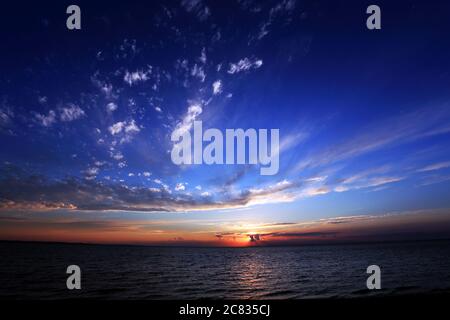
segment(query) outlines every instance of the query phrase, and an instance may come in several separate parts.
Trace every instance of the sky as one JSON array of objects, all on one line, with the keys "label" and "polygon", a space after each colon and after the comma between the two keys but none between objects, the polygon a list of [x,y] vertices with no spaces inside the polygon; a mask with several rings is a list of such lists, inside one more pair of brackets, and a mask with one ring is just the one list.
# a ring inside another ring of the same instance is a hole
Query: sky
[{"label": "sky", "polygon": [[[161,0],[157,1],[77,2],[81,9],[81,30],[66,29],[68,1],[28,3],[26,13],[21,3],[2,5],[0,27],[0,226],[0,240],[54,241],[164,245],[248,246],[255,245],[281,245],[326,242],[449,238],[450,234],[450,48],[448,37],[450,4],[436,1],[377,2],[381,9],[382,30],[367,30],[366,25],[368,1],[308,1],[292,0],[252,1]],[[194,121],[202,121],[204,129],[280,129],[279,171],[274,175],[260,175],[261,164],[211,165],[175,165],[171,159],[171,133],[182,128],[191,133]]]}]

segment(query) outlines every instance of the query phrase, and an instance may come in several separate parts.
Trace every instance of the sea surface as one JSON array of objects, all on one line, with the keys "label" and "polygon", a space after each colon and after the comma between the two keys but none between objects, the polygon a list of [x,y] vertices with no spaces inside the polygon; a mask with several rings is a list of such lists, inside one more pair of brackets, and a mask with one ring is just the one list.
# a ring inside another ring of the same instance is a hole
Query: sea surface
[{"label": "sea surface", "polygon": [[[381,295],[393,295],[441,291],[450,292],[450,241],[428,241],[421,242],[283,247],[213,248],[156,247],[134,246],[57,244],[39,243],[0,242],[0,299],[53,299],[76,298],[109,299],[285,299],[355,297]],[[66,267],[73,264],[81,266],[81,290],[67,290],[66,285]],[[381,290],[366,290],[366,268],[374,263],[381,268]]]}]

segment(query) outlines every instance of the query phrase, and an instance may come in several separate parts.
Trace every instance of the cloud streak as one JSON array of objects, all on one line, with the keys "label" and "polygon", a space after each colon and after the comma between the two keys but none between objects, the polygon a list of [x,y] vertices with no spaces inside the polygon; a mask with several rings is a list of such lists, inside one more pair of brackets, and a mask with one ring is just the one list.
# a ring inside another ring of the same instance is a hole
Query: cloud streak
[{"label": "cloud streak", "polygon": [[322,166],[353,158],[385,148],[410,142],[420,139],[449,132],[450,113],[447,106],[435,107],[434,112],[430,113],[428,109],[423,109],[392,118],[388,120],[373,124],[362,129],[358,134],[344,142],[336,144],[321,151],[317,152],[313,155],[298,162],[294,170],[299,171],[308,168],[313,168]]}]

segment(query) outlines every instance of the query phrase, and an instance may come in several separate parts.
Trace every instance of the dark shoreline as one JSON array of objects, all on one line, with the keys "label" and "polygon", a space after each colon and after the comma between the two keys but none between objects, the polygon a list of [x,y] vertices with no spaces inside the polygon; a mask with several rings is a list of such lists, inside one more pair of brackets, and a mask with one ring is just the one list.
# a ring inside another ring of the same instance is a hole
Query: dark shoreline
[{"label": "dark shoreline", "polygon": [[238,249],[261,248],[280,248],[287,247],[285,248],[293,247],[328,246],[367,245],[398,244],[444,242],[450,241],[450,238],[445,238],[439,239],[433,238],[431,239],[419,239],[397,240],[387,240],[359,241],[351,242],[353,241],[333,242],[320,242],[286,245],[288,244],[276,245],[256,245],[243,247],[225,246],[209,246],[179,245],[163,245],[139,244],[123,243],[123,244],[107,243],[71,242],[47,241],[10,240],[0,240],[0,244],[27,244],[50,245],[98,246],[108,246],[131,247],[167,248],[190,248],[225,249]]}]

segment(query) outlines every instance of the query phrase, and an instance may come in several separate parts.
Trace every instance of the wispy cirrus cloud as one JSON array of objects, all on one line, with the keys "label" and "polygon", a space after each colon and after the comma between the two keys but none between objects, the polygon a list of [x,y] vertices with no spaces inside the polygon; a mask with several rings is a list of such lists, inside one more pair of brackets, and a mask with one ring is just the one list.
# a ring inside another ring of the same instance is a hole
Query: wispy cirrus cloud
[{"label": "wispy cirrus cloud", "polygon": [[259,41],[260,40],[269,34],[271,27],[275,24],[275,20],[279,17],[284,17],[284,23],[290,22],[289,15],[292,14],[296,6],[296,0],[283,0],[279,2],[269,10],[269,18],[260,24],[258,33],[256,37]]},{"label": "wispy cirrus cloud", "polygon": [[132,72],[126,71],[123,78],[126,83],[130,86],[131,86],[140,82],[143,82],[148,81],[151,73],[151,68],[149,68],[149,69],[145,71],[141,70],[134,71]]},{"label": "wispy cirrus cloud", "polygon": [[60,108],[60,117],[61,121],[68,122],[76,120],[84,116],[85,116],[85,112],[78,105],[72,104],[68,104],[70,105]]},{"label": "wispy cirrus cloud", "polygon": [[54,110],[50,110],[47,115],[38,113],[35,114],[35,118],[38,123],[44,127],[49,127],[57,121],[57,117],[55,112]]},{"label": "wispy cirrus cloud", "polygon": [[[86,115],[83,109],[82,109],[77,105],[70,102],[67,106],[61,107],[58,110],[59,116],[59,120],[63,122],[70,122],[81,118]],[[50,127],[58,121],[58,113],[54,110],[49,110],[47,114],[35,113],[35,121],[39,124],[44,127]]]},{"label": "wispy cirrus cloud", "polygon": [[172,135],[177,136],[182,136],[192,128],[194,122],[203,111],[202,105],[198,104],[193,104],[188,107],[186,114],[183,117],[181,121],[177,123],[173,132]]},{"label": "wispy cirrus cloud", "polygon": [[257,69],[260,68],[263,64],[263,59],[249,58],[246,57],[242,59],[235,63],[231,63],[230,62],[229,67],[227,72],[230,74],[234,74],[246,71],[253,69]]},{"label": "wispy cirrus cloud", "polygon": [[200,21],[204,21],[205,20],[211,15],[210,8],[201,0],[182,0],[181,2],[181,6],[189,13],[191,13],[195,15]]},{"label": "wispy cirrus cloud", "polygon": [[220,94],[221,93],[223,89],[222,82],[221,80],[217,80],[212,84],[213,90],[213,94],[216,95]]},{"label": "wispy cirrus cloud", "polygon": [[139,132],[140,130],[138,126],[136,125],[135,120],[130,120],[132,121],[126,122],[128,121],[118,122],[109,127],[108,129],[111,134],[112,135],[116,135],[122,132],[128,133]]},{"label": "wispy cirrus cloud", "polygon": [[14,116],[14,113],[12,109],[6,106],[4,107],[0,107],[0,127],[2,127],[10,124],[11,123]]},{"label": "wispy cirrus cloud", "polygon": [[450,161],[446,161],[448,162],[441,162],[429,165],[417,170],[419,172],[425,172],[436,171],[442,169],[449,168],[450,166]]},{"label": "wispy cirrus cloud", "polygon": [[389,119],[385,121],[381,121],[361,129],[357,134],[343,142],[337,143],[314,154],[300,160],[295,167],[293,171],[299,171],[308,168],[322,166],[353,158],[376,151],[384,148],[391,147],[431,136],[450,132],[450,111],[446,105],[441,107],[436,107],[433,113],[430,113],[428,109],[423,109]]}]

